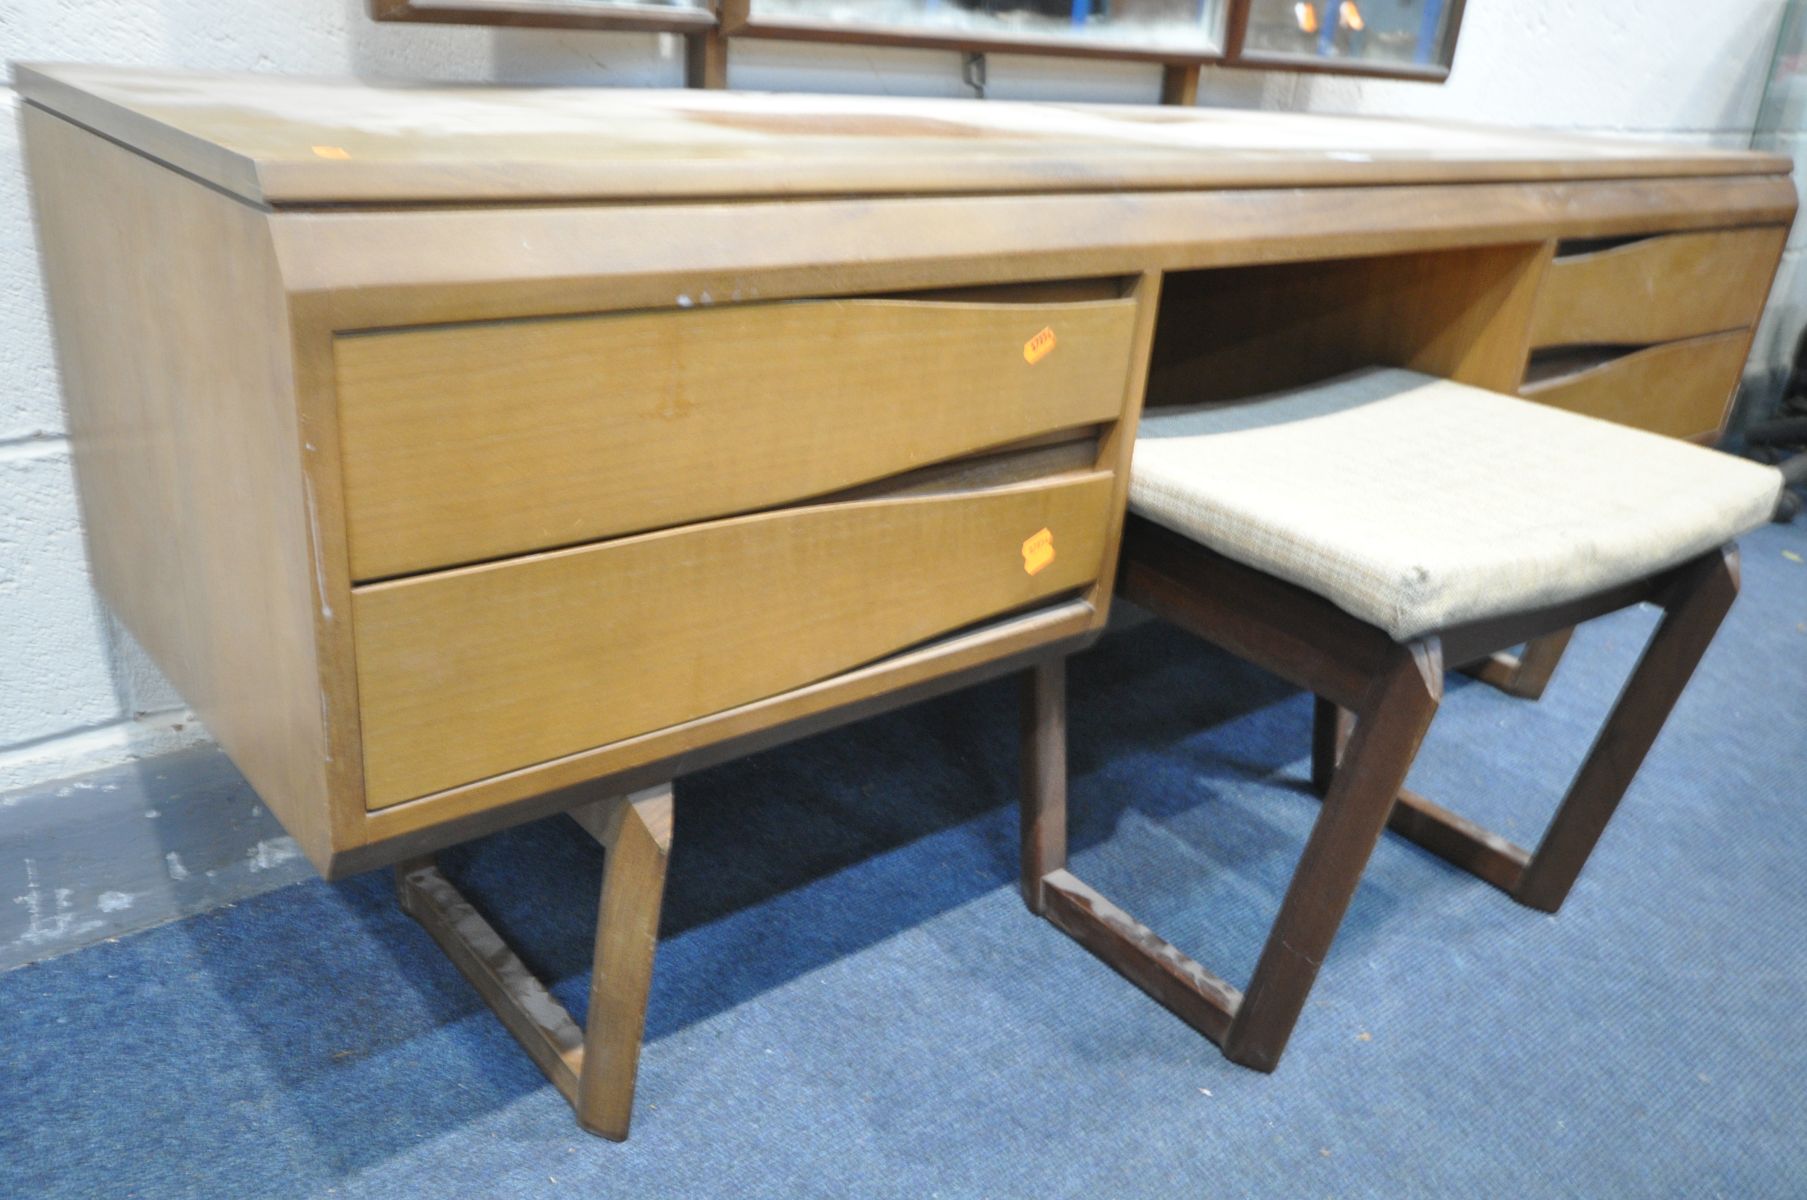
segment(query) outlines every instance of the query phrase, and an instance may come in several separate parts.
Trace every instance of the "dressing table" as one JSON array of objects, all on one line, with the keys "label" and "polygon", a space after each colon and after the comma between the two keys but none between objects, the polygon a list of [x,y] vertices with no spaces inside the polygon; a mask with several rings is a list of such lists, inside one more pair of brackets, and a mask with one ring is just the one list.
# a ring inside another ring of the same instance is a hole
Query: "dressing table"
[{"label": "dressing table", "polygon": [[[95,584],[325,877],[398,864],[401,894],[596,1132],[625,1137],[670,830],[670,780],[708,764],[1081,649],[1101,633],[1109,608],[1135,423],[1143,405],[1237,398],[1367,365],[1395,365],[1691,438],[1719,430],[1796,205],[1786,160],[1744,153],[1396,121],[1169,109],[712,93],[410,86],[68,66],[14,68]],[[588,1030],[560,1009],[426,857],[440,847],[566,810],[609,845]]]}]

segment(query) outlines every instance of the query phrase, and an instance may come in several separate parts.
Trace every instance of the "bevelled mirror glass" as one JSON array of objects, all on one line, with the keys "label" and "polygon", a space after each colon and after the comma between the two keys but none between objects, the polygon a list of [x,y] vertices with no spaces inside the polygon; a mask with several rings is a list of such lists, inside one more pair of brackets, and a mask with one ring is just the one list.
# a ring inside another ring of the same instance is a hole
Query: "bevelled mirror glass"
[{"label": "bevelled mirror glass", "polygon": [[1317,59],[1328,65],[1366,64],[1394,70],[1440,72],[1449,65],[1461,0],[1251,0],[1243,51],[1244,59],[1293,63]]},{"label": "bevelled mirror glass", "polygon": [[716,0],[367,0],[372,17],[379,21],[463,24],[655,32],[696,33],[717,27]]},{"label": "bevelled mirror glass", "polygon": [[984,48],[1054,49],[1070,53],[1108,53],[1167,60],[1203,59],[1222,53],[1225,0],[749,0],[747,24],[775,37],[784,29],[804,30],[818,38],[952,44]]}]

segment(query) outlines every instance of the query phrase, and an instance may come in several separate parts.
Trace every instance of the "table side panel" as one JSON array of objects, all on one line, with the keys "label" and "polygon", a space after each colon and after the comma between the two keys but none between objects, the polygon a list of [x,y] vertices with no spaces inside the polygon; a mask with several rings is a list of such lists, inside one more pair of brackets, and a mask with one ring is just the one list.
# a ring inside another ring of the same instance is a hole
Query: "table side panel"
[{"label": "table side panel", "polygon": [[320,515],[304,474],[294,395],[287,308],[264,214],[27,104],[22,117],[89,555],[97,588],[316,865],[325,868],[336,850],[361,841],[362,824],[343,822],[330,800],[327,721],[356,719],[348,706],[330,707],[323,689],[316,628],[346,617],[315,568]]}]

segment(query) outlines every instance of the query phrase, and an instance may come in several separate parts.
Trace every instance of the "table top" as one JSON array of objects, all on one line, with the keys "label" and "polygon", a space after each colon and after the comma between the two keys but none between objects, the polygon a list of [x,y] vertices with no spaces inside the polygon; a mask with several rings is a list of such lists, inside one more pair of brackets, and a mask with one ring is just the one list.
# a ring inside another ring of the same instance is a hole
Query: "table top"
[{"label": "table top", "polygon": [[1296,187],[1636,178],[1787,173],[1789,160],[1747,152],[1434,122],[1194,108],[669,90],[412,84],[69,65],[14,64],[15,87],[25,99],[255,203],[276,207],[344,204],[667,199]]}]

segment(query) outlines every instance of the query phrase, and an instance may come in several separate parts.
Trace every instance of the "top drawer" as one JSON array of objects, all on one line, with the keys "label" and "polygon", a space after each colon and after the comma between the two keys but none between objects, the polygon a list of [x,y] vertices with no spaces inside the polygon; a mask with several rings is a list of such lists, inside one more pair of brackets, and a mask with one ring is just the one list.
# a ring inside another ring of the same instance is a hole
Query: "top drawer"
[{"label": "top drawer", "polygon": [[1742,328],[1756,322],[1787,233],[1783,226],[1746,229],[1654,236],[1589,253],[1559,255],[1552,264],[1539,293],[1532,324],[1531,348],[1580,344],[1644,345]]},{"label": "top drawer", "polygon": [[343,334],[335,344],[352,578],[375,579],[743,512],[837,490],[985,448],[1114,419],[1122,412],[1129,371],[1136,301],[1114,298],[1052,303],[960,302],[892,299],[810,301]]}]

